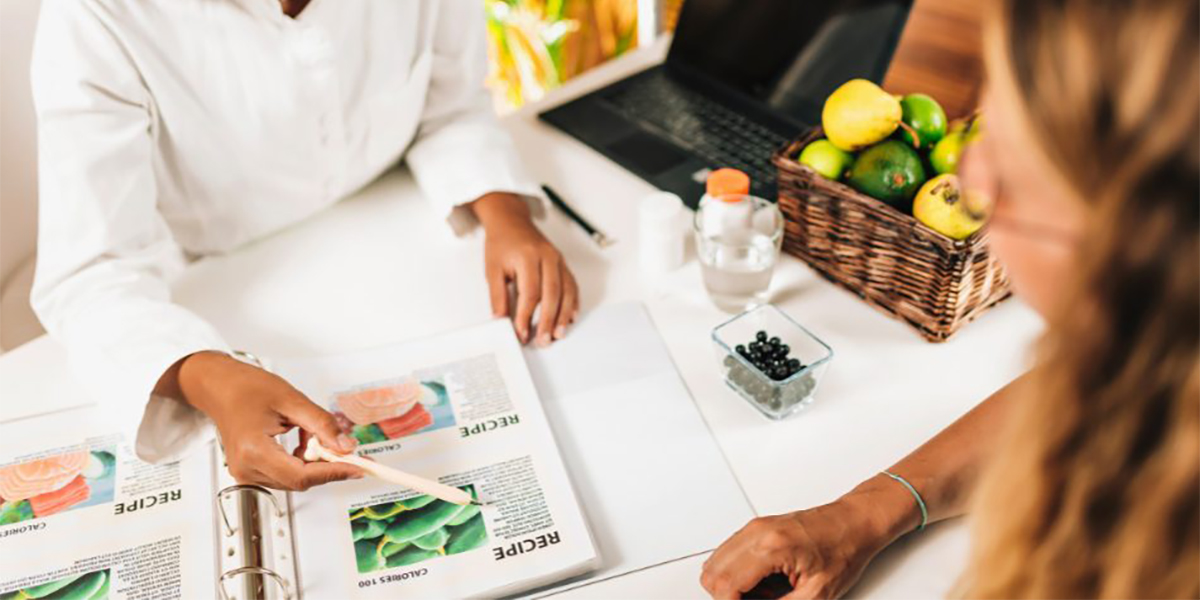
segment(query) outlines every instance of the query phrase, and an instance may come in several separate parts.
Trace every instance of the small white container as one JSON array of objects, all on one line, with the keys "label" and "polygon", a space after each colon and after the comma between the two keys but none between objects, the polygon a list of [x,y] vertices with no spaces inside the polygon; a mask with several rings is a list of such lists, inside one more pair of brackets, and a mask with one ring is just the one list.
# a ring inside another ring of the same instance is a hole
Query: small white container
[{"label": "small white container", "polygon": [[662,274],[676,269],[683,265],[686,235],[684,215],[685,207],[679,196],[669,192],[658,192],[649,195],[642,199],[639,205],[639,261],[643,272],[653,275]]}]

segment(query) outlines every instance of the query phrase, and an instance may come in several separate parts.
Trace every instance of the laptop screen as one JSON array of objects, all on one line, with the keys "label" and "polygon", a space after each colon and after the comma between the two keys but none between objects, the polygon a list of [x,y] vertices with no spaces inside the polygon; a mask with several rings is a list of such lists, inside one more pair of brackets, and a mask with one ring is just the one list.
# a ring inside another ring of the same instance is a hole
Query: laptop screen
[{"label": "laptop screen", "polygon": [[685,0],[668,57],[668,65],[687,67],[770,106],[774,111],[806,125],[818,123],[824,98],[845,81],[859,77],[882,82],[913,0]]}]

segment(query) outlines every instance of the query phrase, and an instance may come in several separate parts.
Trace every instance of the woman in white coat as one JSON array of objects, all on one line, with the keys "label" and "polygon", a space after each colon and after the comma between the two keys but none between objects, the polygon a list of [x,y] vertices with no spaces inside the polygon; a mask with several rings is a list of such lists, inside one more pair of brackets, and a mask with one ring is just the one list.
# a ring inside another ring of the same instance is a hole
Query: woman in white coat
[{"label": "woman in white coat", "polygon": [[[233,358],[220,333],[198,316],[170,301],[169,283],[192,257],[225,252],[299,221],[338,202],[404,158],[423,191],[457,233],[482,226],[492,309],[497,316],[512,314],[518,337],[546,344],[562,336],[578,310],[576,283],[561,256],[532,223],[536,188],[522,175],[511,142],[495,122],[483,83],[486,72],[484,14],[480,0],[44,0],[36,35],[32,76],[39,131],[40,233],[33,306],[49,333],[66,347],[82,376],[102,392],[108,412],[137,427],[136,448],[144,460],[176,459],[219,431],[235,477],[243,482],[296,490],[361,474],[354,467],[303,463],[274,442],[273,436],[296,425],[332,447],[352,450],[352,441],[339,433],[332,417],[280,378]],[[518,291],[510,308],[507,289],[511,283]]]}]

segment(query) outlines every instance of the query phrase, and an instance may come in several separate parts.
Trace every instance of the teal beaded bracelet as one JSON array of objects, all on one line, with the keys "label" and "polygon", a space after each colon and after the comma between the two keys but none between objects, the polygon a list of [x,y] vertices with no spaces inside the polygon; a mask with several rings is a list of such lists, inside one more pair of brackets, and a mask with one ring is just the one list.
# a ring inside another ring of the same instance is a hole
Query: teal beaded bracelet
[{"label": "teal beaded bracelet", "polygon": [[888,471],[883,471],[883,473],[901,484],[911,493],[918,505],[921,513],[921,521],[914,531],[920,531],[924,529],[928,522],[928,514],[927,507],[922,497],[912,484],[902,477]]}]

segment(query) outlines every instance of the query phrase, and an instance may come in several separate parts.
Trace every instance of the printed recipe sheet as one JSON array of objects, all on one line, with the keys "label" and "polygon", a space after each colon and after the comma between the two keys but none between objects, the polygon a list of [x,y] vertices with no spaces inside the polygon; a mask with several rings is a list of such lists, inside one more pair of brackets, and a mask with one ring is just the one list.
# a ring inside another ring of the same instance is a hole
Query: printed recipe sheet
[{"label": "printed recipe sheet", "polygon": [[484,506],[459,506],[370,478],[333,484],[292,496],[301,596],[309,598],[365,598],[494,596],[543,585],[592,570],[598,561],[595,548],[515,337],[507,321],[497,320],[485,325],[400,346],[322,359],[277,361],[273,368],[316,402],[333,412],[344,433],[359,440],[358,454],[391,466],[462,489],[484,502]]},{"label": "printed recipe sheet", "polygon": [[0,599],[65,598],[79,600],[213,597],[214,547],[212,520],[212,462],[207,456],[168,465],[151,465],[136,459],[128,440],[119,434],[96,431],[95,408],[86,407],[48,416],[2,424],[0,438]]}]

